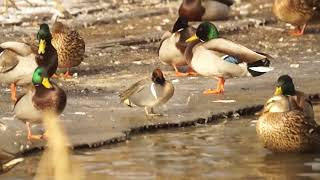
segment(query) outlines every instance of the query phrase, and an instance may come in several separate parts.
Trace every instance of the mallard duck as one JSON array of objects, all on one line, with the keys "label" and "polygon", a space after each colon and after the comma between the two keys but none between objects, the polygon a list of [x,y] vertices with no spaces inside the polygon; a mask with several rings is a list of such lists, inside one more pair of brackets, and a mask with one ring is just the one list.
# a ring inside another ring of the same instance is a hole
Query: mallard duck
[{"label": "mallard duck", "polygon": [[173,84],[165,79],[161,70],[157,68],[153,71],[151,80],[146,80],[148,79],[141,80],[131,86],[126,90],[120,93],[120,97],[121,101],[131,107],[135,105],[140,107],[144,107],[145,108],[145,112],[147,116],[152,116],[161,115],[159,114],[155,114],[153,110],[153,108],[161,105],[165,103],[173,96],[174,92],[174,88]]},{"label": "mallard duck", "polygon": [[302,111],[294,109],[295,105],[291,104],[287,96],[274,96],[268,100],[264,107],[262,116],[260,116],[256,126],[256,130],[259,137],[262,142],[266,148],[274,152],[307,152],[320,150],[320,129],[318,125],[314,122],[309,121]]},{"label": "mallard duck", "polygon": [[73,30],[68,27],[60,22],[56,21],[54,22],[52,29],[52,43],[58,53],[58,61],[59,59],[58,67],[61,68],[67,68],[67,70],[65,74],[64,75],[65,78],[72,77],[69,73],[71,67],[73,67],[77,66],[82,62],[84,58],[85,48],[85,43],[83,39],[80,35],[76,30]]},{"label": "mallard duck", "polygon": [[183,16],[188,18],[189,21],[204,21],[223,20],[228,18],[230,10],[230,6],[234,3],[234,0],[183,0],[182,4],[180,5],[179,12],[179,16]]},{"label": "mallard duck", "polygon": [[318,0],[275,0],[273,4],[273,12],[278,19],[287,23],[289,23],[295,26],[296,28],[292,31],[288,32],[292,35],[298,36],[303,35],[305,29],[307,24],[312,18],[315,14],[315,12],[316,8],[320,8],[320,1]]},{"label": "mallard duck", "polygon": [[49,28],[47,24],[41,24],[37,36],[38,41],[39,39],[39,48],[37,53],[36,47],[25,43],[17,42],[5,42],[0,45],[0,83],[11,84],[11,99],[16,102],[16,85],[25,85],[30,84],[32,79],[32,75],[35,69],[39,66],[43,67],[47,70],[50,78],[54,74],[57,68],[58,62],[57,55],[55,50],[51,44],[51,36]]},{"label": "mallard duck", "polygon": [[278,78],[277,83],[276,89],[274,95],[283,95],[288,97],[289,101],[292,101],[292,103],[297,105],[296,109],[302,110],[307,118],[313,121],[314,119],[314,113],[312,103],[309,97],[304,93],[300,91],[296,91],[295,88],[295,86],[292,79],[289,75],[283,75]]},{"label": "mallard duck", "polygon": [[170,65],[173,67],[176,73],[176,76],[185,76],[193,73],[189,72],[190,73],[183,73],[178,70],[177,66],[182,66],[187,65],[186,60],[185,62],[184,52],[186,48],[187,44],[185,41],[189,38],[195,33],[196,29],[188,25],[188,21],[187,18],[183,17],[179,17],[175,23],[171,32],[167,32],[163,35],[159,48],[158,52],[160,61],[165,64]]},{"label": "mallard duck", "polygon": [[203,76],[213,77],[218,80],[217,88],[213,90],[210,89],[203,92],[206,94],[220,94],[224,92],[224,88],[225,78],[240,77],[250,76],[255,77],[263,74],[274,69],[269,67],[270,63],[269,56],[265,54],[255,52],[243,46],[219,37],[219,33],[215,25],[209,22],[202,22],[197,29],[196,34],[187,40],[190,44],[186,47],[185,56],[188,64],[199,74]]},{"label": "mallard duck", "polygon": [[47,111],[51,111],[60,115],[64,109],[66,105],[67,97],[65,92],[59,87],[55,83],[50,82],[48,72],[42,67],[38,67],[34,72],[32,77],[32,81],[33,85],[26,93],[19,98],[15,104],[14,109],[15,116],[20,120],[26,122],[28,130],[28,140],[34,139],[38,139],[43,136],[32,135],[29,123],[38,123],[42,121],[43,113]]}]

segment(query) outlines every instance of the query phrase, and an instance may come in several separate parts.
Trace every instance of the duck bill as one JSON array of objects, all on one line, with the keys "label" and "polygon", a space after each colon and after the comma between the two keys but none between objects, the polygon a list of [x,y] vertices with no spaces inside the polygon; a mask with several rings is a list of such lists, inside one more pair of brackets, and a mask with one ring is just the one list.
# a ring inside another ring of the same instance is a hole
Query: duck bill
[{"label": "duck bill", "polygon": [[41,39],[39,43],[38,54],[44,54],[45,52],[46,45],[46,41],[42,39]]},{"label": "duck bill", "polygon": [[48,78],[43,78],[42,84],[45,88],[50,89],[52,88],[52,84],[50,82]]},{"label": "duck bill", "polygon": [[187,39],[186,42],[189,43],[199,39],[195,33],[194,35]]},{"label": "duck bill", "polygon": [[274,95],[279,96],[277,95],[282,95],[283,91],[282,93],[282,88],[281,87],[277,87],[274,93]]}]

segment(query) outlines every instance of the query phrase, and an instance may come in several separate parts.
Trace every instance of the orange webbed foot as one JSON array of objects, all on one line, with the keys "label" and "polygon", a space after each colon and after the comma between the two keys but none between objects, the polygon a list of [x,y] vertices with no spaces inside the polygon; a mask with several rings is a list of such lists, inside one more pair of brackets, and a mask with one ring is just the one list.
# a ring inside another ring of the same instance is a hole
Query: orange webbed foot
[{"label": "orange webbed foot", "polygon": [[223,90],[219,89],[207,89],[209,90],[206,90],[202,93],[205,95],[218,94],[222,94],[225,92]]}]

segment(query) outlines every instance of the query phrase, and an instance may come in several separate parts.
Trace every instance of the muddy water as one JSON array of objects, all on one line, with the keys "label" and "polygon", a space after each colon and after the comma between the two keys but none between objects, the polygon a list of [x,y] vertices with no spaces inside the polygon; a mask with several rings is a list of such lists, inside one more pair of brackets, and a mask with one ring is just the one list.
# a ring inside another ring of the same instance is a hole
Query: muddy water
[{"label": "muddy water", "polygon": [[[228,120],[218,125],[211,125],[188,128],[176,131],[164,131],[151,134],[134,136],[133,138],[125,143],[98,149],[91,151],[84,150],[80,151],[76,151],[74,157],[79,161],[88,174],[88,179],[102,180],[107,179],[211,179],[215,178],[222,179],[257,179],[255,178],[268,179],[272,178],[279,179],[316,179],[320,178],[320,154],[274,154],[263,148],[256,137],[255,128],[256,118],[252,117],[246,119]],[[39,159],[39,153],[26,158],[26,161],[16,167],[8,173],[0,176],[1,179],[32,179]],[[316,108],[317,119],[320,119],[320,107]]]}]

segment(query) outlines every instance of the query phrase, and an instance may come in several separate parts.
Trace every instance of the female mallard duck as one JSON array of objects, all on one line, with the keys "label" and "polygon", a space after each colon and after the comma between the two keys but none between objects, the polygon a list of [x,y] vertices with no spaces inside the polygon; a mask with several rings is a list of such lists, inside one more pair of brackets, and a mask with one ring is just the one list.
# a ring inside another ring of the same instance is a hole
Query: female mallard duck
[{"label": "female mallard duck", "polygon": [[287,96],[274,96],[267,101],[263,110],[263,114],[260,116],[256,126],[256,130],[259,137],[262,142],[266,148],[274,152],[307,152],[320,150],[320,127],[314,122],[309,121],[302,111],[294,110],[296,105],[292,104],[294,102],[290,102]]},{"label": "female mallard duck", "polygon": [[179,12],[179,16],[183,16],[188,18],[189,21],[202,21],[204,20],[208,21],[219,20],[223,20],[228,18],[230,10],[230,6],[234,3],[234,0],[183,0],[182,4],[180,5]]},{"label": "female mallard duck", "polygon": [[206,90],[203,94],[220,94],[224,92],[224,86],[225,78],[251,76],[256,77],[272,70],[269,66],[270,62],[267,55],[255,52],[243,46],[222,38],[219,38],[219,34],[217,28],[211,22],[202,22],[197,29],[196,34],[186,41],[191,43],[186,47],[185,56],[188,64],[199,74],[203,76],[214,77],[218,80],[217,88],[214,90]]},{"label": "female mallard duck", "polygon": [[47,24],[41,24],[37,36],[38,41],[39,39],[39,46],[38,53],[34,47],[26,43],[14,42],[7,42],[0,44],[0,83],[4,83],[8,84],[11,83],[11,99],[16,102],[16,85],[25,85],[30,84],[32,79],[32,75],[35,69],[39,66],[44,67],[48,73],[50,78],[55,72],[57,68],[58,63],[57,54],[55,50],[51,44],[51,34],[49,28]]},{"label": "female mallard duck", "polygon": [[14,111],[17,118],[27,123],[28,131],[28,139],[39,139],[40,136],[32,135],[29,123],[37,123],[42,122],[43,112],[49,111],[53,111],[54,113],[61,114],[64,109],[66,105],[67,98],[65,92],[54,83],[50,82],[49,77],[46,70],[42,67],[38,67],[34,72],[32,78],[33,87],[28,90],[28,92],[19,98],[14,107]]},{"label": "female mallard duck", "polygon": [[303,35],[305,28],[307,24],[312,18],[315,14],[315,12],[316,8],[320,8],[320,1],[318,0],[275,0],[273,6],[273,12],[278,19],[296,26],[295,30],[288,32],[292,35],[298,36]]},{"label": "female mallard duck", "polygon": [[68,27],[60,22],[55,21],[52,28],[52,44],[55,48],[57,50],[58,56],[58,62],[59,60],[58,67],[61,68],[67,68],[67,70],[65,74],[64,75],[65,78],[69,78],[72,76],[69,74],[70,68],[80,65],[84,58],[85,50],[85,43],[83,39],[80,35],[76,30],[73,30]]},{"label": "female mallard duck", "polygon": [[297,106],[296,108],[303,111],[304,112],[307,119],[314,120],[314,113],[312,104],[310,98],[303,93],[303,92],[295,90],[295,86],[292,79],[289,75],[283,75],[279,77],[277,81],[276,91],[275,91],[274,95],[283,95],[288,97],[289,101],[292,101],[294,105],[295,103]]},{"label": "female mallard duck", "polygon": [[187,44],[185,41],[189,38],[195,33],[196,29],[188,25],[188,20],[184,17],[179,17],[175,23],[173,27],[172,32],[167,32],[163,35],[162,40],[160,44],[158,54],[159,52],[159,58],[162,63],[169,65],[171,65],[174,69],[176,73],[176,76],[185,76],[191,74],[191,72],[187,73],[183,73],[178,70],[177,66],[182,66],[187,65],[184,55],[184,52],[186,48]]},{"label": "female mallard duck", "polygon": [[121,101],[128,105],[130,107],[134,105],[145,108],[145,112],[147,116],[161,115],[159,114],[155,114],[153,110],[153,108],[161,105],[165,103],[173,96],[174,92],[174,88],[173,84],[165,79],[161,70],[157,68],[153,71],[151,80],[141,80],[134,84],[126,90],[120,93],[120,97]]}]

